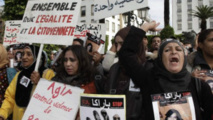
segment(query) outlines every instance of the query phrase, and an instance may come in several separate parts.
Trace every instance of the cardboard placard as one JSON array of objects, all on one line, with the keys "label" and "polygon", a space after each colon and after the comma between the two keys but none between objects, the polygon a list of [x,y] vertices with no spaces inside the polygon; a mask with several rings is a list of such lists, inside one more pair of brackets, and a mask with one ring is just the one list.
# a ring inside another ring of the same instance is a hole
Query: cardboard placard
[{"label": "cardboard placard", "polygon": [[96,20],[108,17],[115,15],[117,15],[121,13],[124,13],[130,11],[135,10],[149,6],[148,5],[148,0],[94,0],[94,19],[96,19]]},{"label": "cardboard placard", "polygon": [[14,44],[18,44],[19,42],[18,37],[19,31],[20,33],[21,25],[22,21],[20,20],[15,20],[11,21],[6,21],[5,24],[5,29],[3,41],[3,45],[5,46]]},{"label": "cardboard placard", "polygon": [[81,95],[80,108],[80,116],[81,120],[126,120],[126,106],[125,95],[118,95],[94,94],[83,94]]},{"label": "cardboard placard", "polygon": [[158,94],[151,95],[152,101],[153,109],[155,120],[165,120],[173,118],[173,119],[175,118],[181,120],[194,120],[196,119],[195,115],[195,111],[194,104],[191,94],[192,93],[185,91],[187,92],[174,92]]},{"label": "cardboard placard", "polygon": [[63,0],[57,1],[59,0],[44,1],[38,0],[40,1],[28,1],[28,3],[22,20],[22,24],[20,32],[19,38],[21,42],[34,43],[52,44],[71,45],[72,43],[75,28],[78,20],[81,3],[81,0]]},{"label": "cardboard placard", "polygon": [[[88,38],[87,33],[90,33],[91,34],[98,39],[100,39],[102,41],[101,44],[97,44],[94,42],[93,46],[97,46],[92,48],[94,48],[93,51],[97,51],[100,53],[100,54],[104,54],[105,45],[106,29],[106,25],[101,23],[96,23],[98,24],[92,23],[88,24],[84,23],[78,23],[77,27],[76,25],[75,33],[74,37],[77,38],[79,38],[83,40],[85,44],[86,48],[89,43],[93,44],[91,42],[91,41],[89,42],[87,38]],[[100,50],[98,51],[98,50],[100,47]]]},{"label": "cardboard placard", "polygon": [[70,120],[74,120],[79,109],[80,94],[84,92],[84,90],[79,88],[80,87],[74,87],[60,83],[46,80],[41,78],[32,96],[29,104],[27,108],[23,117],[23,120]]}]

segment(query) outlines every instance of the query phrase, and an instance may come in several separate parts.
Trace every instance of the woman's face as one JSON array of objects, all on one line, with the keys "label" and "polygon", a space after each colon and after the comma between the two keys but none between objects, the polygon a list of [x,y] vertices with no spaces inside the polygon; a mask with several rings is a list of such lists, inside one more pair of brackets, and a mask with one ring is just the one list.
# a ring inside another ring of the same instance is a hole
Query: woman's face
[{"label": "woman's face", "polygon": [[76,75],[78,72],[78,68],[79,62],[77,58],[73,53],[71,50],[68,50],[65,54],[64,59],[64,63],[65,71],[66,71],[68,75]]},{"label": "woman's face", "polygon": [[209,58],[213,58],[213,32],[211,32],[206,38],[203,42],[198,43],[198,45],[202,50],[203,55],[209,57]]},{"label": "woman's face", "polygon": [[169,116],[167,120],[177,120],[177,116],[176,113],[173,113],[170,117]]},{"label": "woman's face", "polygon": [[54,60],[55,56],[54,53],[51,53],[50,58],[52,60]]},{"label": "woman's face", "polygon": [[116,48],[117,52],[119,51],[122,46],[123,42],[123,40],[120,36],[116,36],[115,41]]},{"label": "woman's face", "polygon": [[24,48],[22,55],[22,65],[24,68],[28,68],[29,67],[33,64],[34,60],[34,57],[32,52],[30,48],[26,47],[27,48]]},{"label": "woman's face", "polygon": [[163,63],[165,67],[168,71],[172,73],[176,73],[180,72],[183,66],[184,62],[184,53],[183,49],[176,43],[171,43],[173,42],[169,43],[164,47],[162,57]]}]

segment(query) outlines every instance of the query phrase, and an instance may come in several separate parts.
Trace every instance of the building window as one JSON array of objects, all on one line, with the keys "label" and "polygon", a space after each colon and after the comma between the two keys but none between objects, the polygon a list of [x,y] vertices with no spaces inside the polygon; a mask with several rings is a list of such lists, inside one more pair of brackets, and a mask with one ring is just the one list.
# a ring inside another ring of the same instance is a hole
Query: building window
[{"label": "building window", "polygon": [[87,16],[86,15],[86,6],[82,6],[81,9],[81,17]]},{"label": "building window", "polygon": [[213,1],[210,1],[209,6],[212,7],[213,7]]},{"label": "building window", "polygon": [[177,10],[178,13],[182,12],[181,11],[181,7],[178,7]]},{"label": "building window", "polygon": [[115,32],[115,24],[116,23],[112,22],[112,32]]},{"label": "building window", "polygon": [[81,20],[81,23],[85,23],[86,21],[85,20]]},{"label": "building window", "polygon": [[120,24],[119,23],[117,27],[119,27],[116,29],[120,30]]},{"label": "building window", "polygon": [[178,26],[178,30],[182,30],[182,24],[178,24],[177,28]]},{"label": "building window", "polygon": [[191,11],[192,11],[192,5],[188,5],[188,12]]},{"label": "building window", "polygon": [[177,0],[177,3],[181,3],[181,0]]},{"label": "building window", "polygon": [[198,2],[198,6],[202,6],[203,4],[202,0],[199,0]]},{"label": "building window", "polygon": [[109,20],[106,20],[106,30],[109,31]]},{"label": "building window", "polygon": [[91,15],[94,16],[94,5],[91,5]]},{"label": "building window", "polygon": [[116,16],[112,16],[113,20],[115,17]]},{"label": "building window", "polygon": [[192,2],[192,0],[187,0],[187,2]]},{"label": "building window", "polygon": [[188,23],[188,29],[192,29],[192,23]]},{"label": "building window", "polygon": [[91,23],[95,23],[97,22],[93,19],[91,19]]},{"label": "building window", "polygon": [[182,20],[182,15],[178,15],[177,18],[177,22],[181,22]]},{"label": "building window", "polygon": [[210,28],[213,28],[213,21],[211,21],[210,24]]},{"label": "building window", "polygon": [[188,21],[192,21],[192,14],[188,14]]}]

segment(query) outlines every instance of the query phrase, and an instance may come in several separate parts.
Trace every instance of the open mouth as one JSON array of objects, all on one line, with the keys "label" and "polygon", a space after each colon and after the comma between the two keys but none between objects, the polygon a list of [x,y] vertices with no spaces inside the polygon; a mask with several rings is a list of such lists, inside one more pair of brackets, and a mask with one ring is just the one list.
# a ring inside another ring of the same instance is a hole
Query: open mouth
[{"label": "open mouth", "polygon": [[23,61],[23,63],[27,63],[29,61]]},{"label": "open mouth", "polygon": [[170,57],[170,62],[174,63],[178,63],[179,61],[180,60],[176,57],[172,57],[171,59]]}]

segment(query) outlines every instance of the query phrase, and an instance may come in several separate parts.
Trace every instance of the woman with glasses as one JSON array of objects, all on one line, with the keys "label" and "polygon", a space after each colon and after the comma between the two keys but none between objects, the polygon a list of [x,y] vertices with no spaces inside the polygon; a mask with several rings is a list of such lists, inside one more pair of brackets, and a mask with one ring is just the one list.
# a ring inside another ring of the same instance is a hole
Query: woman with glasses
[{"label": "woman with glasses", "polygon": [[206,120],[210,120],[212,115],[213,107],[213,97],[211,93],[210,87],[204,82],[200,81],[201,92],[200,97],[198,94],[195,80],[186,69],[186,57],[184,53],[184,49],[180,42],[176,40],[172,39],[165,40],[160,46],[158,52],[158,56],[154,63],[153,67],[147,70],[144,66],[137,61],[137,53],[139,50],[139,45],[141,45],[142,39],[147,31],[156,31],[159,24],[154,21],[143,24],[140,29],[132,26],[124,42],[119,54],[119,59],[121,63],[125,68],[135,84],[139,86],[143,97],[142,104],[144,111],[144,118],[142,119],[149,120],[160,119],[160,113],[165,112],[165,109],[172,108],[177,108],[181,109],[188,119]]}]

